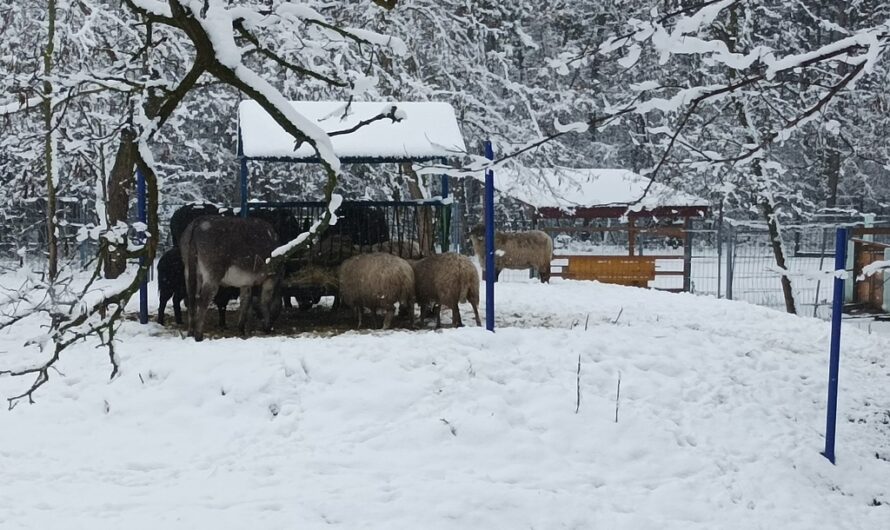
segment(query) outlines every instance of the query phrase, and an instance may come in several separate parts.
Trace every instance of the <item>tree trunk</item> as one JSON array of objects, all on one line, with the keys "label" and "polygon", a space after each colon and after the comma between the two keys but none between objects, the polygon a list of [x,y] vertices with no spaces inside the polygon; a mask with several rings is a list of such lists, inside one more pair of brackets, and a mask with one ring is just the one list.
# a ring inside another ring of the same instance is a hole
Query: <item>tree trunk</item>
[{"label": "tree trunk", "polygon": [[796,314],[796,307],[790,278],[784,272],[787,272],[785,256],[784,250],[781,239],[781,234],[778,223],[774,206],[771,199],[765,197],[760,204],[761,210],[767,223],[770,242],[775,258],[777,266],[783,271],[781,278],[781,282],[786,309],[789,314]]},{"label": "tree trunk", "polygon": [[[790,279],[787,275],[786,260],[781,238],[781,232],[776,216],[775,205],[769,190],[763,188],[763,169],[758,160],[751,164],[752,171],[756,179],[754,185],[759,196],[759,204],[761,212],[767,224],[769,239],[777,266],[782,271],[781,282],[786,309],[787,313],[796,314],[796,306]],[[739,44],[738,32],[739,32],[738,6],[733,6],[730,11],[730,21],[727,27],[724,39],[730,51],[735,52]],[[749,143],[756,143],[756,132],[748,121],[743,104],[733,96],[732,100],[736,108],[740,124],[751,131],[747,139]]]},{"label": "tree trunk", "polygon": [[824,162],[824,173],[826,180],[827,188],[826,205],[829,209],[836,207],[837,203],[840,174],[840,164],[841,160],[840,151],[838,147],[838,141],[836,136],[832,135],[827,138],[825,149],[826,151]]},{"label": "tree trunk", "polygon": [[[106,203],[107,225],[110,229],[120,222],[126,223],[128,219],[130,195],[135,185],[135,173],[137,157],[135,141],[136,137],[131,125],[132,119],[130,119],[127,126],[122,130],[121,139],[115,159],[106,187]],[[109,247],[104,263],[105,278],[109,279],[118,278],[126,269],[127,262],[126,253],[126,241],[121,245]],[[150,88],[143,109],[146,116],[153,119],[158,116],[163,102],[163,96]],[[152,25],[150,21],[146,25],[146,50],[152,48]],[[143,65],[143,75],[154,78],[149,67],[148,52],[146,52]]]},{"label": "tree trunk", "polygon": [[[119,222],[126,223],[128,216],[130,191],[134,185],[135,155],[134,132],[129,128],[125,128],[121,135],[121,139],[112,169],[108,177],[106,201],[107,224],[110,230]],[[110,246],[105,256],[104,267],[104,274],[107,279],[114,279],[121,275],[126,269],[126,242],[125,244]]]},{"label": "tree trunk", "polygon": [[[434,237],[432,218],[431,212],[429,208],[425,207],[420,209],[420,214],[417,220],[417,238],[421,250],[426,256],[433,251]],[[415,200],[422,200],[426,198],[420,185],[419,177],[413,169],[411,162],[402,162],[401,166],[407,186],[410,199]]]},{"label": "tree trunk", "polygon": [[53,127],[53,88],[50,78],[52,71],[54,48],[56,17],[56,0],[49,0],[47,8],[48,12],[48,28],[47,43],[43,57],[44,74],[42,110],[45,130],[45,155],[44,162],[47,199],[46,206],[46,220],[48,255],[48,275],[51,282],[56,279],[58,272],[58,252],[57,221],[56,217],[57,203],[56,192],[58,184],[58,169],[55,164],[56,148],[55,133]]}]

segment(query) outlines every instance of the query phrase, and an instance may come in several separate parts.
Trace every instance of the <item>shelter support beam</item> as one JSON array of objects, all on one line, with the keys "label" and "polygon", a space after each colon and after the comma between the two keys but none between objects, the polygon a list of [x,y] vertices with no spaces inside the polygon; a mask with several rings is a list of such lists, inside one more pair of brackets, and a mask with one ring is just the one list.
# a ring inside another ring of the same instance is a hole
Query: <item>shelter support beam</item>
[{"label": "shelter support beam", "polygon": [[[494,287],[495,279],[494,216],[494,189],[493,182],[494,174],[493,170],[489,169],[485,172],[484,208],[485,222],[485,258],[486,309],[486,329],[493,332],[495,324],[494,312],[495,304],[495,296]],[[486,141],[484,146],[486,159],[494,160],[493,148],[490,141]]]}]

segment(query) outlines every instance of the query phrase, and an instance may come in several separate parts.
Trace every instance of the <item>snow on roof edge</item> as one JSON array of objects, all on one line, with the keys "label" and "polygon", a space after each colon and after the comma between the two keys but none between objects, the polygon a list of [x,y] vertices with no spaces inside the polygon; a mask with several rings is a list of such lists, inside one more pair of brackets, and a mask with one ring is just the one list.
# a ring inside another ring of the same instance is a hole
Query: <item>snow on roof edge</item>
[{"label": "snow on roof edge", "polygon": [[[328,133],[347,130],[366,120],[385,112],[394,105],[398,108],[397,116],[404,118],[397,122],[386,119],[376,121],[353,132],[332,137],[335,154],[341,159],[408,160],[443,158],[466,153],[466,146],[452,106],[445,102],[352,102],[347,107],[346,101],[292,101],[295,110],[321,127]],[[239,103],[238,116],[244,156],[248,158],[311,161],[316,155],[308,145],[302,145],[294,151],[294,138],[282,129],[255,101],[246,100]]]},{"label": "snow on roof edge", "polygon": [[[607,207],[626,207],[636,210],[650,210],[661,207],[710,207],[710,203],[705,199],[680,191],[658,182],[652,183],[649,192],[645,191],[651,180],[629,170],[619,169],[550,167],[518,170],[503,168],[495,170],[495,187],[498,191],[537,208],[558,208],[564,210],[572,210],[576,208]],[[477,180],[484,181],[484,174],[473,175]]]}]

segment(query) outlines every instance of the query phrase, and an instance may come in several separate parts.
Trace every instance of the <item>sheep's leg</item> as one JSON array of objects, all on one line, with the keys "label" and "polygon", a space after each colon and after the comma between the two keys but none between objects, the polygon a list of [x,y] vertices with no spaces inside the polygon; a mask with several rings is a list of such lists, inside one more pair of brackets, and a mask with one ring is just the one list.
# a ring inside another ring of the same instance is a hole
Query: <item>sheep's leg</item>
[{"label": "sheep's leg", "polygon": [[497,268],[495,268],[495,275],[494,282],[498,282],[499,281],[499,277],[502,270],[503,269]]},{"label": "sheep's leg", "polygon": [[461,316],[459,310],[459,306],[456,301],[451,307],[452,315],[452,327],[456,328],[463,326]]},{"label": "sheep's leg", "polygon": [[540,279],[542,283],[550,283],[550,265],[546,265],[548,266],[538,269],[538,279]]},{"label": "sheep's leg", "polygon": [[436,304],[434,309],[436,318],[436,322],[435,329],[440,329],[441,327],[441,304]]},{"label": "sheep's leg", "polygon": [[394,304],[388,307],[385,312],[382,329],[385,330],[390,328],[392,320],[395,314],[395,308]]},{"label": "sheep's leg", "polygon": [[360,306],[356,306],[354,310],[357,318],[357,329],[361,329],[362,323],[362,315],[363,311],[361,307]]},{"label": "sheep's leg", "polygon": [[415,329],[415,320],[414,303],[414,299],[409,299],[407,303],[407,307],[409,315],[409,329]]},{"label": "sheep's leg", "polygon": [[475,317],[476,324],[481,327],[481,321],[478,309],[478,304],[476,303],[471,302],[471,304]]}]

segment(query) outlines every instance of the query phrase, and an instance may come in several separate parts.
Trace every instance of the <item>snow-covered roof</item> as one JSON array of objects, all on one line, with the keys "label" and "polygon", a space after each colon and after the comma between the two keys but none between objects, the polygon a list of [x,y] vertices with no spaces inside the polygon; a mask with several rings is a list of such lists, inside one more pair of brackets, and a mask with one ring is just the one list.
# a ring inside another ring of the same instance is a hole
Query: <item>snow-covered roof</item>
[{"label": "snow-covered roof", "polygon": [[[391,119],[378,120],[351,133],[331,137],[335,153],[342,161],[359,160],[419,160],[448,157],[467,151],[451,104],[441,102],[352,102],[345,117],[346,101],[296,101],[291,103],[296,111],[318,125],[327,133],[350,129],[362,121],[387,112],[395,105],[402,120],[394,123]],[[244,155],[249,158],[275,158],[303,161],[314,159],[315,154],[307,144],[294,151],[295,139],[283,129],[254,101],[242,101],[239,106],[239,119]]]},{"label": "snow-covered roof", "polygon": [[[536,208],[557,208],[568,210],[578,207],[595,207],[626,206],[634,210],[649,210],[661,207],[708,207],[709,201],[656,182],[645,192],[650,179],[628,170],[618,169],[582,169],[554,167],[516,170],[511,168],[499,168],[494,171],[494,185],[497,190]],[[473,174],[479,180],[484,182],[484,174]]]}]

